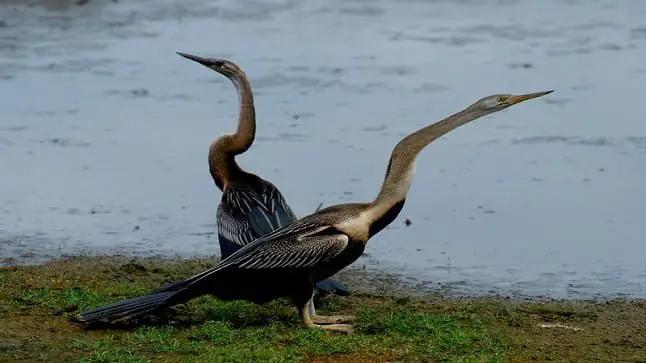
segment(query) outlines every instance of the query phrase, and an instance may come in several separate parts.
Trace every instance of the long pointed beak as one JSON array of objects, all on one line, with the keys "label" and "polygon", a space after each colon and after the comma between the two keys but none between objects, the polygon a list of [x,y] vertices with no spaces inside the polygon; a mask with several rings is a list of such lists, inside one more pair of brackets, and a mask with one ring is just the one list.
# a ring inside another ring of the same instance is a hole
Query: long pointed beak
[{"label": "long pointed beak", "polygon": [[553,90],[549,90],[549,91],[540,92],[521,95],[513,95],[508,98],[507,101],[510,105],[512,105],[531,99],[543,96],[549,94],[553,92]]},{"label": "long pointed beak", "polygon": [[181,56],[199,63],[203,65],[208,67],[217,66],[221,66],[223,62],[221,60],[217,59],[213,59],[205,58],[180,52],[176,53]]}]

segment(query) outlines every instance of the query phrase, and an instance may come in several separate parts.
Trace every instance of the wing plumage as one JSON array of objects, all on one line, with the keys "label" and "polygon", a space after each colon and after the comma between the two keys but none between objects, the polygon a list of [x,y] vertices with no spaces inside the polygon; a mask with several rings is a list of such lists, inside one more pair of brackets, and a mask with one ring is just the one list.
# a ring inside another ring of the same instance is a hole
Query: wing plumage
[{"label": "wing plumage", "polygon": [[303,268],[312,266],[330,259],[338,255],[347,247],[348,241],[348,237],[343,234],[338,234],[334,235],[330,235],[306,237],[300,238],[296,241],[284,240],[278,239],[264,244],[259,248],[254,249],[235,259],[233,262],[238,268],[245,269],[261,269],[270,268],[274,269],[287,268]]},{"label": "wing plumage", "polygon": [[331,259],[341,254],[347,248],[349,241],[348,236],[335,230],[330,226],[300,220],[257,239],[241,248],[209,270],[204,271],[182,282],[183,287],[207,280],[219,271],[230,268],[260,271],[264,269],[299,268],[306,268]]},{"label": "wing plumage", "polygon": [[277,188],[269,182],[262,181],[262,185],[258,188],[234,186],[227,187],[223,194],[222,199],[217,213],[218,231],[223,259],[227,257],[241,247],[275,230],[285,226],[296,220],[296,217]]}]

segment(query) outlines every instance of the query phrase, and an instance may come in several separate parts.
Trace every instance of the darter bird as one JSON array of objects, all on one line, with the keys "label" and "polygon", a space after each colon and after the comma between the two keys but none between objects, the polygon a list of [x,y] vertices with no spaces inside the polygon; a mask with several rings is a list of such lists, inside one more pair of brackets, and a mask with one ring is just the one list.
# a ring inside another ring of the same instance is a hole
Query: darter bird
[{"label": "darter bird", "polygon": [[248,243],[212,268],[195,275],[183,281],[169,285],[147,295],[118,302],[81,313],[75,320],[79,323],[89,324],[111,322],[155,312],[208,293],[223,300],[241,299],[262,303],[281,297],[288,297],[297,308],[306,327],[350,333],[353,325],[344,323],[351,320],[353,316],[321,316],[316,313],[312,301],[316,282],[326,279],[357,260],[362,255],[369,239],[393,221],[402,209],[413,178],[413,171],[416,157],[429,143],[452,130],[469,122],[527,100],[542,96],[553,91],[521,95],[500,94],[483,98],[463,110],[435,123],[420,129],[403,138],[393,149],[380,192],[372,202],[344,204],[329,207],[302,218]]},{"label": "darter bird", "polygon": [[[222,192],[222,198],[217,210],[218,237],[223,260],[243,246],[266,234],[297,220],[282,194],[272,183],[242,169],[235,160],[235,156],[244,153],[252,144],[255,138],[256,122],[253,96],[250,83],[244,71],[237,65],[229,60],[217,58],[205,58],[183,53],[177,54],[199,63],[227,77],[237,89],[239,100],[238,128],[234,134],[220,137],[211,144],[208,157],[210,172],[215,183]],[[349,295],[346,287],[338,281],[327,279],[317,283],[317,291],[324,295],[330,293],[341,295]]]}]

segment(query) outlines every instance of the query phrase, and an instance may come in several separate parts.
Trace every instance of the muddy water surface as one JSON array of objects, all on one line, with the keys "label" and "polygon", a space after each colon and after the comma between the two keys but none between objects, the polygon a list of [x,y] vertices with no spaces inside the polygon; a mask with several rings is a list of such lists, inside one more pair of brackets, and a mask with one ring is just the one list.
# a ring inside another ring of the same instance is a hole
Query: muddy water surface
[{"label": "muddy water surface", "polygon": [[646,126],[643,109],[646,77],[646,3],[635,1],[351,1],[318,2],[272,1],[254,3],[233,1],[103,1],[60,1],[4,2],[0,7],[0,255],[3,264],[36,262],[69,254],[126,253],[137,255],[186,256],[217,254],[215,211],[220,196],[209,176],[205,157],[212,138],[235,129],[236,97],[233,88],[223,77],[173,54],[177,51],[233,58],[248,72],[255,90],[259,125],[257,143],[240,160],[246,168],[278,184],[299,216],[323,204],[370,200],[377,192],[391,148],[404,134],[451,113],[488,93],[557,90],[552,96],[486,118],[454,132],[430,146],[418,160],[416,178],[401,216],[387,229],[373,239],[358,265],[391,271],[425,285],[460,293],[491,293],[577,297],[646,296]]}]

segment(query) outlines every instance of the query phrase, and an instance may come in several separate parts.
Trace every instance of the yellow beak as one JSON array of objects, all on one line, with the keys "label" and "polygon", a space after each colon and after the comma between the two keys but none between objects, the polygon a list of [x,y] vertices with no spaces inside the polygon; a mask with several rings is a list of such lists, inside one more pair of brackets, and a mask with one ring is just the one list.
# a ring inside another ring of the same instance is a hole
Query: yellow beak
[{"label": "yellow beak", "polygon": [[553,90],[549,90],[549,91],[533,93],[521,95],[513,95],[508,98],[506,102],[512,105],[531,99],[545,95],[553,92]]}]

